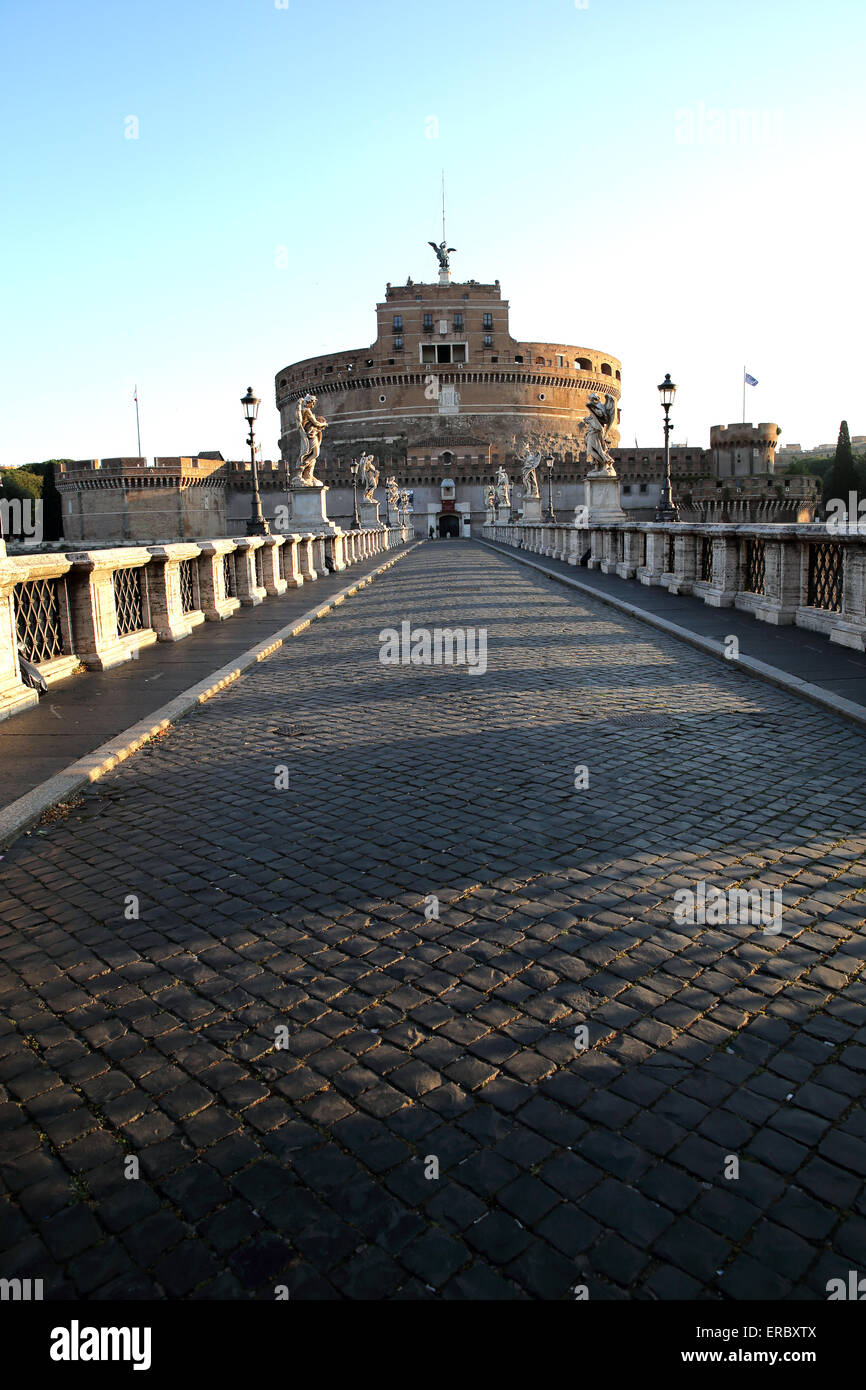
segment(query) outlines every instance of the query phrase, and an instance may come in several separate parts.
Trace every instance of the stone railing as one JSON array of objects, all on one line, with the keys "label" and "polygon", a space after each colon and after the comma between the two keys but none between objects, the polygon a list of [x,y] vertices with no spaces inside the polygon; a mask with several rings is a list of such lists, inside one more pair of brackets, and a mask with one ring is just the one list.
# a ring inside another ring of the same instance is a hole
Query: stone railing
[{"label": "stone railing", "polygon": [[243,606],[252,606],[407,542],[406,527],[382,527],[324,534],[296,533],[73,551],[7,555],[0,540],[0,720],[36,704],[38,692],[27,680],[26,662],[49,685],[80,669],[104,670],[135,657],[141,649],[159,641],[179,641],[203,622],[225,620]]},{"label": "stone railing", "polygon": [[735,607],[771,624],[791,624],[824,634],[834,643],[866,651],[866,534],[848,533],[819,524],[784,524],[632,523],[627,521],[584,526],[555,523],[487,524],[481,530],[484,538],[537,554],[668,589],[669,593],[690,594],[715,607]]}]

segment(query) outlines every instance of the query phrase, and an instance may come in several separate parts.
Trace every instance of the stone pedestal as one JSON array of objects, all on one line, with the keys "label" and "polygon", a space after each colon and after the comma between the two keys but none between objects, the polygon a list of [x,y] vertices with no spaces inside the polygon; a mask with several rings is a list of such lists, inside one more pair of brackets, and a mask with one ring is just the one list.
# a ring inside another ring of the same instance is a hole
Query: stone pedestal
[{"label": "stone pedestal", "polygon": [[327,487],[323,485],[319,487],[291,487],[287,490],[288,510],[290,529],[300,532],[333,532],[336,528],[327,516],[326,503]]},{"label": "stone pedestal", "polygon": [[627,520],[626,515],[621,506],[620,497],[620,481],[616,475],[597,470],[587,474],[584,483],[585,504],[588,510],[587,524],[590,526]]},{"label": "stone pedestal", "polygon": [[382,526],[379,516],[379,501],[367,502],[362,500],[359,504],[359,515],[362,528],[372,528]]},{"label": "stone pedestal", "polygon": [[501,526],[509,525],[511,521],[511,509],[510,504],[499,503],[497,510],[497,524]]},{"label": "stone pedestal", "polygon": [[542,518],[541,500],[540,497],[525,496],[523,502],[523,507],[520,518],[520,524],[537,524],[541,522]]}]

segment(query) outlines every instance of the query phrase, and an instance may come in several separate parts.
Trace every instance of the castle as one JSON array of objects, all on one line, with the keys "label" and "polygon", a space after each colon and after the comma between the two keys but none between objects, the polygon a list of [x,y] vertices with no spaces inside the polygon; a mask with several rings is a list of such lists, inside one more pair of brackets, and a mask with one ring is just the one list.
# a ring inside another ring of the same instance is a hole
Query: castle
[{"label": "castle", "polygon": [[[551,481],[554,509],[562,518],[583,500],[585,416],[591,395],[612,398],[614,418],[609,438],[620,479],[623,509],[641,519],[652,519],[661,487],[663,448],[619,448],[621,362],[608,352],[559,342],[517,341],[509,331],[509,301],[502,299],[500,283],[452,282],[446,254],[437,281],[389,286],[376,308],[377,332],[371,345],[295,361],[275,374],[275,398],[280,417],[280,460],[258,464],[264,514],[272,519],[282,502],[298,449],[298,402],[311,393],[328,424],[318,470],[328,488],[327,509],[332,520],[347,527],[354,513],[350,463],[364,451],[377,457],[382,483],[392,473],[409,492],[417,534],[468,535],[485,520],[487,487],[498,467],[519,479],[518,457],[526,444],[554,459]],[[87,460],[64,466],[57,480],[67,541],[140,541],[241,533],[249,511],[250,465],[203,454],[187,458]],[[777,424],[712,426],[709,448],[677,446],[670,449],[674,492],[684,515],[714,519],[808,520],[814,512],[815,486],[811,478],[774,477]],[[547,501],[546,469],[540,469],[542,500]]]}]

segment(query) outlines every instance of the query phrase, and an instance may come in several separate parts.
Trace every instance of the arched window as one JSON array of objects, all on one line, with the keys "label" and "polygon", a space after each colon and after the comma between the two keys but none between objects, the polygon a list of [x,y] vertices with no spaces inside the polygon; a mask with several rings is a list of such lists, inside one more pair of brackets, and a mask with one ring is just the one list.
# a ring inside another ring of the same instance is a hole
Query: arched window
[{"label": "arched window", "polygon": [[610,376],[612,375],[612,369],[609,363],[601,363],[601,372],[603,375]]},{"label": "arched window", "polygon": [[589,358],[579,358],[576,362],[576,367],[581,370],[586,371],[592,371],[592,364]]},{"label": "arched window", "polygon": [[541,356],[536,356],[535,361],[535,365],[545,365],[545,359]]}]

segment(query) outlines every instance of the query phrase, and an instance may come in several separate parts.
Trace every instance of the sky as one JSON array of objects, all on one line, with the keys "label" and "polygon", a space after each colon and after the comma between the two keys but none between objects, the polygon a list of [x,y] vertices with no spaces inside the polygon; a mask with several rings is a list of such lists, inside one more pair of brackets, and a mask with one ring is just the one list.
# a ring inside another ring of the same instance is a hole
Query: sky
[{"label": "sky", "polygon": [[138,454],[133,394],[138,385],[143,455],[247,454],[240,398],[250,383],[262,400],[258,426],[263,458],[278,458],[274,377],[294,359],[370,344],[386,283],[436,278],[429,240],[441,237],[440,176],[445,167],[453,278],[501,281],[514,337],[602,349],[623,361],[621,445],[660,443],[662,417],[656,386],[669,371],[677,385],[673,442],[707,446],[710,425],[741,419],[743,367],[760,382],[747,393],[746,419],[780,423],[783,444],[834,441],[843,416],[854,434],[866,432],[862,174],[866,127],[863,75],[866,4],[850,0],[375,0],[84,0],[3,0],[0,19],[3,216],[0,220],[0,464]]}]

